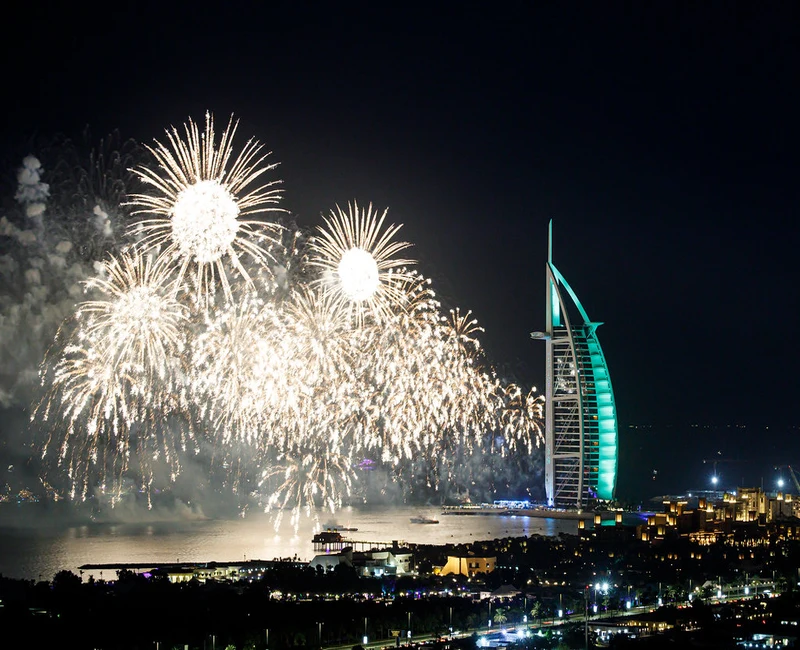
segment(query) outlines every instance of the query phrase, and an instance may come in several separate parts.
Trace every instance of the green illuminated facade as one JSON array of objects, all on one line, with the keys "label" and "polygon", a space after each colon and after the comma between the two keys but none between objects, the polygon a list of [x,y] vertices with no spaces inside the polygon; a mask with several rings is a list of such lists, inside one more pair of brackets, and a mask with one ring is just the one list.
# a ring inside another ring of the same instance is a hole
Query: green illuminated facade
[{"label": "green illuminated facade", "polygon": [[545,332],[536,332],[531,335],[546,342],[545,466],[545,485],[548,504],[557,507],[582,508],[591,499],[611,500],[616,487],[618,431],[614,397],[608,369],[596,331],[601,323],[591,321],[576,295],[552,261],[552,222],[550,223],[547,270],[547,328]]}]

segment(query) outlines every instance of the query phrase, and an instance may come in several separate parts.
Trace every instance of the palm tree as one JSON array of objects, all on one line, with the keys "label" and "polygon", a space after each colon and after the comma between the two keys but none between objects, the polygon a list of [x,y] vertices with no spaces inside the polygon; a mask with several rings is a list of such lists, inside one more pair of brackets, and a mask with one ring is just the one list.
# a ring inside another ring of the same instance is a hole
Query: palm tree
[{"label": "palm tree", "polygon": [[531,616],[535,621],[540,622],[541,618],[542,608],[541,602],[535,601],[532,606],[531,613],[530,611]]},{"label": "palm tree", "polygon": [[498,608],[495,612],[493,618],[494,623],[500,625],[506,623],[507,619],[506,612],[502,609]]}]

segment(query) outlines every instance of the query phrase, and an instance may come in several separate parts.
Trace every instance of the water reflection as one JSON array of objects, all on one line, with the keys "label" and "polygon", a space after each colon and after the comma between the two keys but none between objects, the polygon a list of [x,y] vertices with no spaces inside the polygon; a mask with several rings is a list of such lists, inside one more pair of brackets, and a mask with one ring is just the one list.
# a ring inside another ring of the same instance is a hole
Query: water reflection
[{"label": "water reflection", "polygon": [[[272,520],[261,512],[241,518],[226,520],[200,520],[148,523],[103,523],[44,529],[0,529],[0,573],[9,577],[35,579],[40,575],[49,580],[61,568],[77,572],[82,564],[172,562],[179,558],[184,561],[236,561],[244,557],[251,559],[268,559],[296,556],[302,560],[310,560],[314,555],[311,539],[318,528],[312,519],[302,519],[297,533],[287,524],[276,531]],[[401,508],[347,509],[339,513],[339,519],[358,531],[342,533],[349,539],[389,544],[394,541],[435,544],[455,543],[534,534],[554,536],[561,532],[577,532],[576,521],[502,516],[460,515],[442,515],[438,508]],[[435,525],[411,523],[411,518],[421,515],[437,519],[441,522]]]}]

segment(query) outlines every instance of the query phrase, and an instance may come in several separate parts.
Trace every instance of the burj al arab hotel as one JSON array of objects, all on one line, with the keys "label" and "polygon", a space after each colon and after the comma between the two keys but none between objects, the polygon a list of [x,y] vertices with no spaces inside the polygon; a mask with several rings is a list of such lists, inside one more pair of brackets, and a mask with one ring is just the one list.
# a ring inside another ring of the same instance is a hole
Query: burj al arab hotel
[{"label": "burj al arab hotel", "polygon": [[546,331],[531,333],[532,338],[545,341],[546,351],[545,460],[545,488],[548,505],[563,508],[584,508],[590,500],[609,500],[614,497],[617,473],[618,428],[614,396],[607,365],[597,334],[597,328],[603,323],[591,321],[577,296],[553,262],[552,221],[548,233],[548,258],[546,266]]}]

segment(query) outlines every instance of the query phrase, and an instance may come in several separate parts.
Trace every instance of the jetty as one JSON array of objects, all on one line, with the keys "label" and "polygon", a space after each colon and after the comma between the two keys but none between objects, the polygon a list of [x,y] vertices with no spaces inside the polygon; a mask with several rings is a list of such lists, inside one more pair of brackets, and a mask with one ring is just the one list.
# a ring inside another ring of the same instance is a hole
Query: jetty
[{"label": "jetty", "polygon": [[330,553],[328,552],[339,552],[348,547],[358,551],[365,551],[378,549],[397,548],[409,546],[406,542],[400,540],[380,541],[353,540],[344,538],[339,532],[333,531],[324,531],[314,535],[312,539],[314,552]]}]

